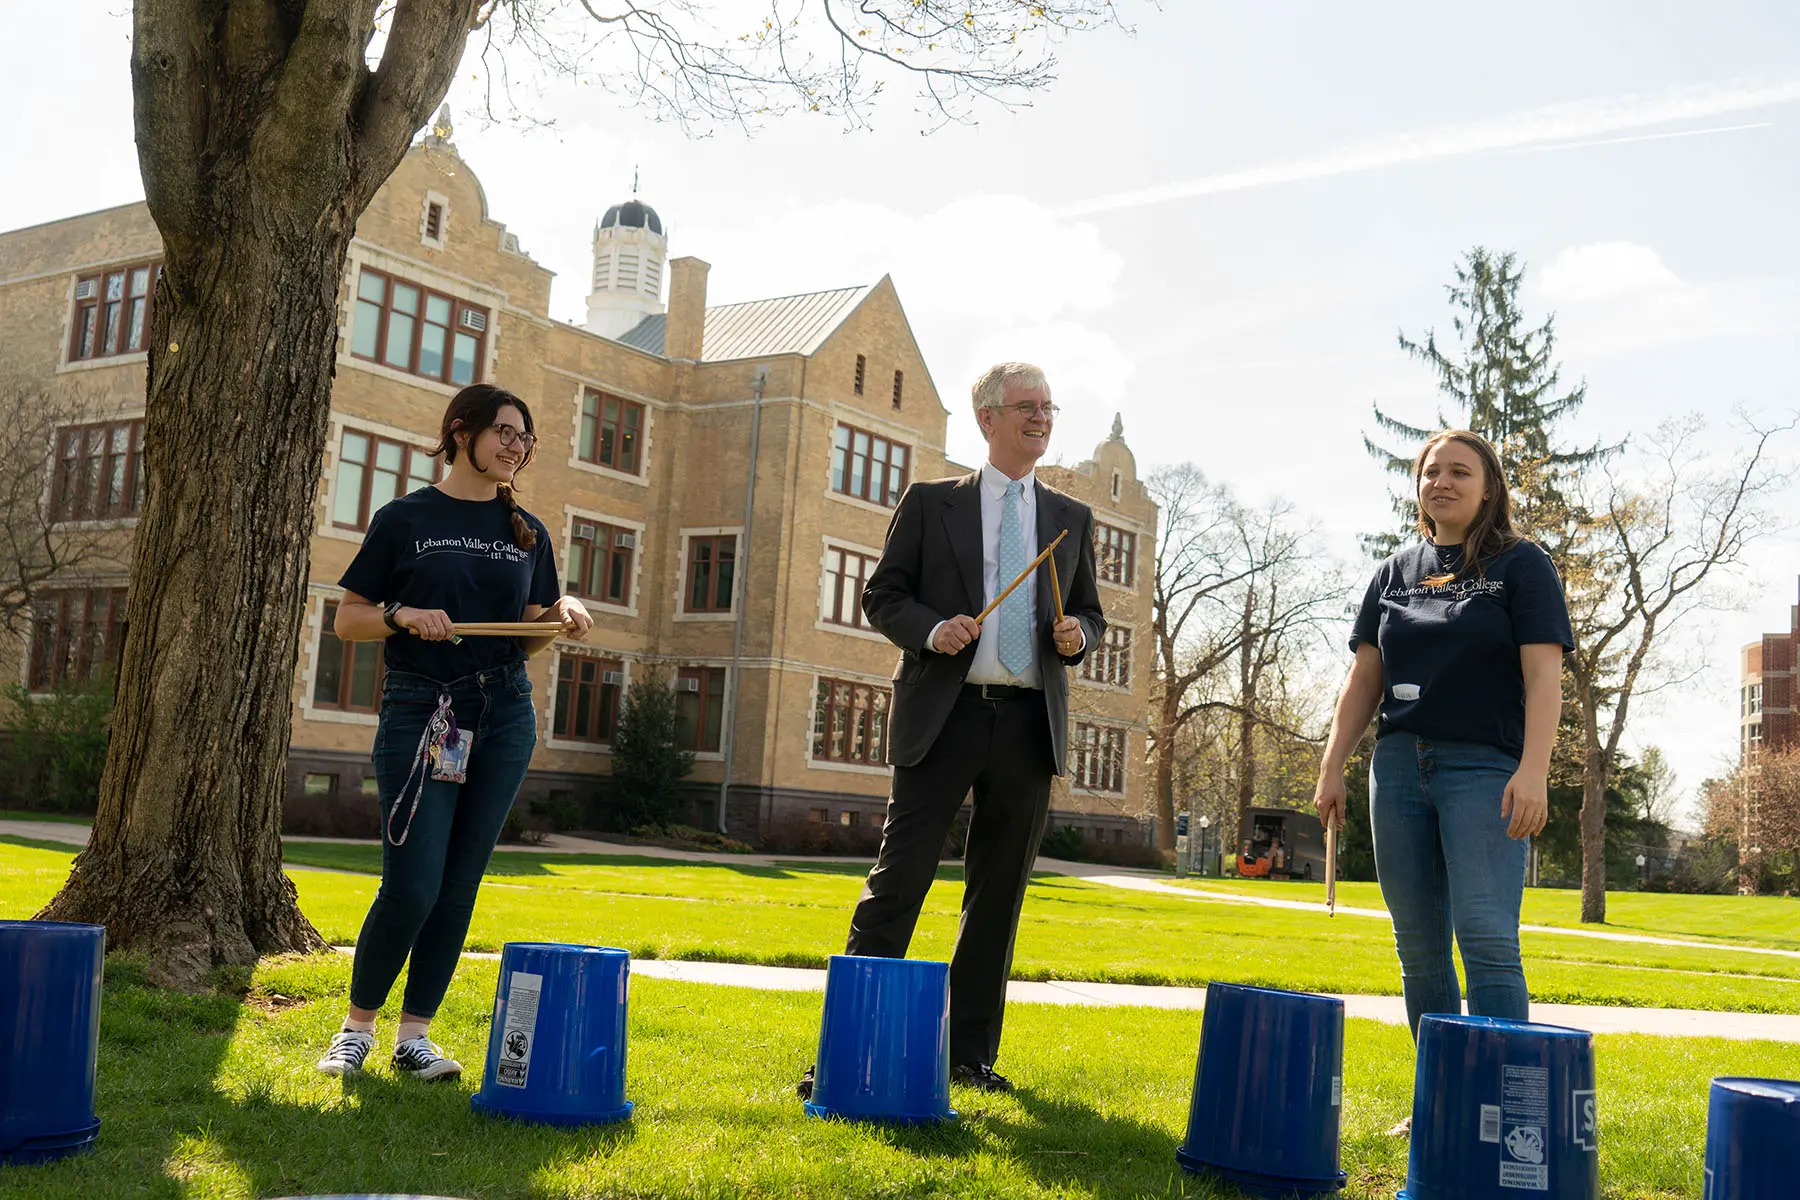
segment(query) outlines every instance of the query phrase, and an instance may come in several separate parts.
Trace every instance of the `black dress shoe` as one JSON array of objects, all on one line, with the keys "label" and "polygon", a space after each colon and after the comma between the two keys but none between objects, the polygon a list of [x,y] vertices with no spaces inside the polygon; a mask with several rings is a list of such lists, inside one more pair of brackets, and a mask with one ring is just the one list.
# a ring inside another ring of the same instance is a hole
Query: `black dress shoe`
[{"label": "black dress shoe", "polygon": [[815,1066],[809,1064],[796,1086],[796,1091],[799,1097],[804,1101],[810,1100],[814,1091]]},{"label": "black dress shoe", "polygon": [[952,1067],[950,1073],[951,1082],[989,1092],[1003,1093],[1013,1091],[1013,1084],[986,1064],[959,1064]]}]

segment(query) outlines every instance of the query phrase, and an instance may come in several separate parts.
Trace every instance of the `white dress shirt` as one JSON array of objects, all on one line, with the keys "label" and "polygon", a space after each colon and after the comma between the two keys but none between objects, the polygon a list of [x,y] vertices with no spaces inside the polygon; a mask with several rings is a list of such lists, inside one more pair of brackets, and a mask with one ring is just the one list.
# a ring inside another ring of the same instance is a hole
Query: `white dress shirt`
[{"label": "white dress shirt", "polygon": [[[999,557],[1000,529],[1007,487],[1014,481],[990,463],[982,466],[978,488],[980,494],[983,559],[983,608],[1012,580],[1000,578]],[[983,622],[974,658],[965,681],[971,684],[999,684],[1035,688],[1043,687],[1038,661],[1041,648],[1038,636],[1031,637],[1032,663],[1016,677],[1000,662],[995,621],[996,613]],[[1036,482],[1034,470],[1022,478],[1023,491],[1017,502],[1028,562],[1039,553],[1036,513]],[[1019,591],[1025,594],[1027,618],[1030,629],[1037,631],[1037,586],[1035,576],[1021,584]],[[933,643],[942,621],[928,635],[926,649],[936,653]]]}]

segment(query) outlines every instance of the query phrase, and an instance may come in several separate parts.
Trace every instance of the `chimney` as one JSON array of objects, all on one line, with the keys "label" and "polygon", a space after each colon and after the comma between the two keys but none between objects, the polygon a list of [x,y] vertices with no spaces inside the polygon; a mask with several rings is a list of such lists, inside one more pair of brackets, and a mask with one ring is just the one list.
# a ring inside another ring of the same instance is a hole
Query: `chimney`
[{"label": "chimney", "polygon": [[697,361],[702,357],[707,276],[711,266],[705,261],[690,256],[669,260],[670,279],[664,348],[664,355],[669,358]]}]

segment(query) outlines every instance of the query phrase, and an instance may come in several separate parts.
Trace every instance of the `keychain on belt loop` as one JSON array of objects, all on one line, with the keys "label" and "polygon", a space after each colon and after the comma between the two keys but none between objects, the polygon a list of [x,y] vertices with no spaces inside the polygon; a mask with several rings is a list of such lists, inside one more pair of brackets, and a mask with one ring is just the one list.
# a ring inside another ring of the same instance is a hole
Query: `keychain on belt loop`
[{"label": "keychain on belt loop", "polygon": [[[465,782],[471,737],[457,725],[449,692],[442,692],[437,707],[425,725],[407,780],[392,810],[384,831],[395,848],[403,845],[407,837],[427,779],[457,783]],[[401,805],[406,802],[409,792],[412,797],[405,824],[397,836],[393,833],[392,822]]]}]

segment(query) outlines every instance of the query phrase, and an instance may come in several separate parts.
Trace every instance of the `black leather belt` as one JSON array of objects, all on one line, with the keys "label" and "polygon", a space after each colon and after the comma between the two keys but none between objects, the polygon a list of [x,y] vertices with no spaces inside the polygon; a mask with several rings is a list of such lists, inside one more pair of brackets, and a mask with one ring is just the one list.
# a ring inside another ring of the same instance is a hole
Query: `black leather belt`
[{"label": "black leather belt", "polygon": [[966,698],[978,699],[986,701],[1013,701],[1029,699],[1043,694],[1041,689],[1012,685],[988,684],[964,684],[963,693]]}]

